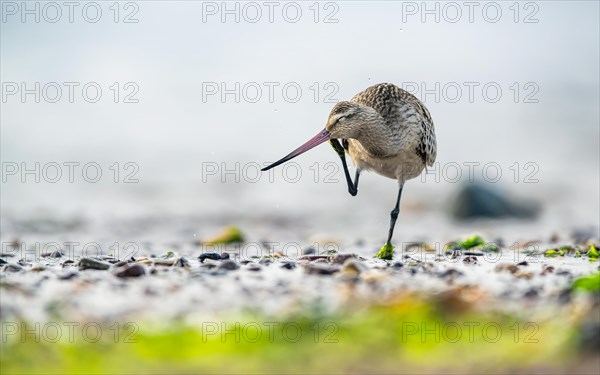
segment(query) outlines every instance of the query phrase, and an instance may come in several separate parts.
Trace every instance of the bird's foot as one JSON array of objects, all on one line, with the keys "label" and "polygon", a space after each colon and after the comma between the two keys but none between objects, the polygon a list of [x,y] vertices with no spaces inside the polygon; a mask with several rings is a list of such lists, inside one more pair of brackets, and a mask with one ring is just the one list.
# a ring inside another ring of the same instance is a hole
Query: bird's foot
[{"label": "bird's foot", "polygon": [[375,256],[377,258],[384,260],[392,260],[394,252],[394,247],[390,242],[386,242],[386,243],[379,251]]},{"label": "bird's foot", "polygon": [[345,150],[338,140],[336,139],[331,139],[329,142],[338,155],[338,156],[343,157],[345,156]]}]

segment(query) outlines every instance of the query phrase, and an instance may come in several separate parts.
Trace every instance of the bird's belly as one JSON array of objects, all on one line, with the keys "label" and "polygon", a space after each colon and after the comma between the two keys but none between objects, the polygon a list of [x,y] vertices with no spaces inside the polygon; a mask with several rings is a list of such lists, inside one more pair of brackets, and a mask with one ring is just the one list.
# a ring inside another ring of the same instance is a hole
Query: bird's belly
[{"label": "bird's belly", "polygon": [[371,155],[355,140],[349,148],[348,153],[356,167],[365,171],[373,171],[383,176],[397,180],[401,183],[407,180],[417,177],[423,170],[425,165],[415,151],[411,150],[404,150],[393,156],[389,157],[375,157]]}]

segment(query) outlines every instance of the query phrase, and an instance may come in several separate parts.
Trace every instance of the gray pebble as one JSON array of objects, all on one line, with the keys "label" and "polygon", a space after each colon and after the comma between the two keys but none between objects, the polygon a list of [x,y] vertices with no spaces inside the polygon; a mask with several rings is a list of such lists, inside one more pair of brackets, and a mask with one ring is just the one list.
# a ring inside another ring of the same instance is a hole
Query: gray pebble
[{"label": "gray pebble", "polygon": [[17,264],[10,264],[11,263],[4,265],[4,267],[2,269],[3,272],[19,272],[23,270],[23,267]]},{"label": "gray pebble", "polygon": [[217,253],[203,253],[197,258],[199,259],[201,263],[203,263],[205,259],[218,260],[222,259],[221,258],[221,255]]},{"label": "gray pebble", "polygon": [[97,259],[91,258],[87,258],[83,257],[85,258],[81,258],[78,264],[80,270],[91,269],[102,270],[106,270],[110,268],[110,264]]},{"label": "gray pebble", "polygon": [[318,264],[310,263],[304,266],[304,270],[307,274],[322,275],[331,275],[339,271],[341,267],[337,266],[332,266],[320,263]]},{"label": "gray pebble", "polygon": [[227,261],[222,262],[218,269],[220,269],[229,271],[238,269],[239,267],[236,263],[236,262],[229,260],[225,260]]},{"label": "gray pebble", "polygon": [[120,268],[115,274],[115,276],[122,278],[135,277],[137,277],[145,275],[146,271],[144,266],[140,264],[130,264],[132,265],[127,265]]}]

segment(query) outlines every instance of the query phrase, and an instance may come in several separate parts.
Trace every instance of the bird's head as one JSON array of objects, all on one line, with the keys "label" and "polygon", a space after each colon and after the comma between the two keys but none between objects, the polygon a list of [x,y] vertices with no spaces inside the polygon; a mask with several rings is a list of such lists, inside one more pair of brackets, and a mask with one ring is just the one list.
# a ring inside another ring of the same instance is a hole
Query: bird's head
[{"label": "bird's head", "polygon": [[363,105],[348,101],[343,101],[336,104],[333,108],[330,114],[325,128],[304,144],[283,158],[267,167],[262,169],[264,171],[270,169],[287,161],[305,152],[330,139],[349,139],[347,138],[359,139],[364,128],[372,121],[376,121],[381,118],[373,108]]},{"label": "bird's head", "polygon": [[362,115],[363,109],[361,105],[347,101],[343,101],[336,104],[332,109],[329,115],[325,129],[330,133],[330,137],[336,139],[340,139],[355,138],[359,135],[361,127],[363,126]]}]

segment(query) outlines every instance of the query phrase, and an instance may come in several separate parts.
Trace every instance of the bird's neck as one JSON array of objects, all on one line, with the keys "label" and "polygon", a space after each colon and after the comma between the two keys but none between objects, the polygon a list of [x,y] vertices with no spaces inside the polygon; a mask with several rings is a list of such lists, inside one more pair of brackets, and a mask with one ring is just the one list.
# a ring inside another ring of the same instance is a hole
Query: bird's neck
[{"label": "bird's neck", "polygon": [[395,146],[392,141],[394,137],[391,131],[383,120],[370,123],[358,136],[357,139],[366,151],[373,156],[380,157],[384,157],[394,155],[397,151]]}]

